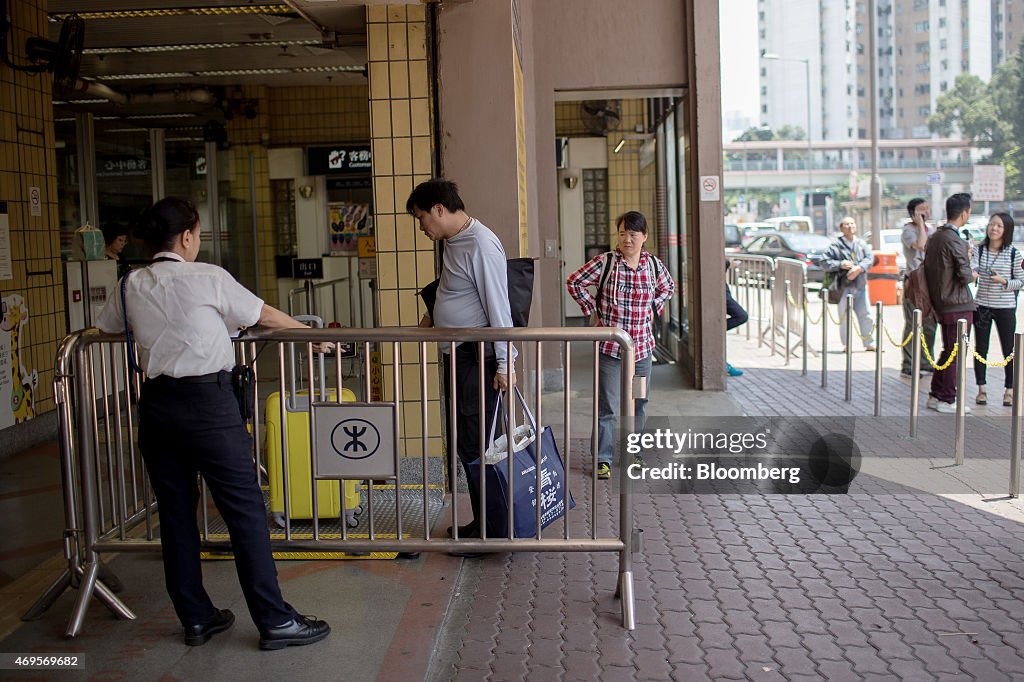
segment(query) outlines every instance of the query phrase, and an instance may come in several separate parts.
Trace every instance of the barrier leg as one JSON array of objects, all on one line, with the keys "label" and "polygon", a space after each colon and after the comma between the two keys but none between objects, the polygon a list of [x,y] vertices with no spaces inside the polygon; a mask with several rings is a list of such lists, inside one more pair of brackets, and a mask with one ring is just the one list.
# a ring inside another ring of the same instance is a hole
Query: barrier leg
[{"label": "barrier leg", "polygon": [[784,283],[785,296],[784,301],[785,328],[784,351],[785,357],[784,364],[788,367],[790,360],[790,320],[791,314],[789,298],[790,298],[790,280],[786,279]]},{"label": "barrier leg", "polygon": [[827,291],[823,290],[820,293],[822,304],[821,318],[822,320],[822,354],[821,377],[821,388],[827,389],[827,378],[828,370],[827,366],[828,350],[828,302]]},{"label": "barrier leg", "polygon": [[1015,498],[1019,496],[1020,490],[1020,472],[1022,455],[1021,442],[1021,422],[1024,417],[1024,401],[1021,396],[1021,390],[1024,386],[1024,343],[1024,334],[1018,333],[1015,336],[1013,370],[1014,368],[1012,417],[1009,496]]},{"label": "barrier leg", "polygon": [[33,621],[39,619],[57,600],[71,585],[72,581],[71,578],[72,574],[70,569],[65,569],[57,579],[44,593],[22,617],[22,621]]},{"label": "barrier leg", "polygon": [[883,305],[880,301],[876,303],[876,321],[875,332],[876,336],[875,343],[876,347],[875,370],[875,391],[874,414],[877,418],[881,416],[882,365],[883,343],[882,333],[883,327]]},{"label": "barrier leg", "polygon": [[631,570],[621,572],[619,578],[619,591],[621,598],[621,604],[623,623],[623,627],[628,630],[634,630],[636,626],[635,623],[635,611],[634,594],[633,575]]},{"label": "barrier leg", "polygon": [[776,337],[775,302],[774,289],[775,291],[776,278],[773,276],[769,278],[770,285],[769,288],[771,303],[771,314],[769,322],[771,334],[771,355],[774,356],[776,351]]},{"label": "barrier leg", "polygon": [[757,282],[757,318],[758,330],[757,334],[758,338],[758,346],[759,348],[763,346],[763,303],[763,291],[762,280],[759,271]]},{"label": "barrier leg", "polygon": [[957,324],[957,336],[958,348],[956,412],[955,419],[955,465],[962,465],[964,461],[965,435],[965,416],[966,400],[965,391],[966,387],[968,350],[967,346],[968,338],[967,323],[965,319],[958,319]]},{"label": "barrier leg", "polygon": [[853,306],[853,295],[847,294],[845,298],[846,304],[846,332],[845,336],[846,354],[846,366],[845,401],[849,402],[852,398],[852,382],[853,322],[852,318]]},{"label": "barrier leg", "polygon": [[801,292],[802,322],[802,367],[801,376],[806,376],[808,371],[808,310],[806,282],[805,287]]},{"label": "barrier leg", "polygon": [[[749,315],[751,308],[750,270],[745,270],[744,287],[744,291],[746,307]],[[749,322],[746,326],[746,340],[750,340],[750,326]]]},{"label": "barrier leg", "polygon": [[911,381],[910,412],[910,438],[916,438],[919,407],[920,381],[920,368],[922,349],[921,345],[922,329],[922,316],[921,309],[913,309],[912,356]]}]

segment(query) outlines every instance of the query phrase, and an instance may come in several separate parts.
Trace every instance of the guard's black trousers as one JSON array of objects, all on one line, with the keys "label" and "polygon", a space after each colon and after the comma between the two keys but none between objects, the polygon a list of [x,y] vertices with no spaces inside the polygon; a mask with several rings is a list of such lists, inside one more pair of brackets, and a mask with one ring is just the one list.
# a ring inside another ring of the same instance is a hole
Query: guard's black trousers
[{"label": "guard's black trousers", "polygon": [[186,626],[206,623],[215,613],[215,608],[203,586],[200,556],[200,539],[196,517],[199,500],[197,473],[201,473],[228,528],[239,580],[253,621],[261,632],[289,621],[296,613],[282,598],[270,545],[266,513],[252,458],[250,436],[243,424],[228,372],[221,372],[212,383],[196,383],[160,377],[144,382],[139,406],[140,418],[139,444],[159,506],[160,532],[167,589],[181,623]]},{"label": "guard's black trousers", "polygon": [[[483,364],[485,415],[480,414],[480,395],[478,343],[465,342],[455,348],[455,401],[453,406],[451,384],[451,358],[444,354],[444,381],[447,411],[449,422],[446,426],[447,453],[452,451],[452,432],[450,421],[453,410],[456,416],[457,452],[467,478],[475,521],[481,518],[478,480],[469,478],[467,465],[481,457],[480,418],[484,419],[485,438],[484,447],[490,436],[491,421],[497,401],[497,392],[493,386],[494,377],[497,372],[497,364],[492,344],[485,344],[486,351]],[[454,472],[449,471],[449,477],[454,485]]]}]

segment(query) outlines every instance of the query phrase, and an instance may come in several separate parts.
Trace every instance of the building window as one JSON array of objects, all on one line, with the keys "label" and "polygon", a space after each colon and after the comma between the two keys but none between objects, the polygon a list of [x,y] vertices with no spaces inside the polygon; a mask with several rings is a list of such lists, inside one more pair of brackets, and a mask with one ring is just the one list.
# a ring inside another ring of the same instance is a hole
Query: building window
[{"label": "building window", "polygon": [[918,108],[918,115],[922,117],[928,117],[930,114],[930,106],[922,106]]},{"label": "building window", "polygon": [[928,21],[922,21],[914,23],[914,28],[915,32],[926,32],[929,30],[930,26]]},{"label": "building window", "polygon": [[762,105],[761,109],[763,114],[767,114],[768,109],[767,105]]},{"label": "building window", "polygon": [[603,168],[582,169],[584,210],[585,245],[589,251],[590,247],[607,248],[609,238],[608,229],[609,222],[607,169]]},{"label": "building window", "polygon": [[940,17],[938,25],[939,25],[939,28],[945,28],[947,24],[945,18]]}]

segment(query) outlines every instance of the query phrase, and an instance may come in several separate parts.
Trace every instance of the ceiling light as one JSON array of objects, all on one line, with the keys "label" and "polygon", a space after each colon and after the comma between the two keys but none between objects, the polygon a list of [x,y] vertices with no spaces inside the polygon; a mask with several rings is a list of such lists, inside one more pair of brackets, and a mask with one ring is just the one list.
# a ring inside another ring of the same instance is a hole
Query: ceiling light
[{"label": "ceiling light", "polygon": [[619,153],[625,145],[626,141],[625,139],[621,139],[613,149],[613,153]]},{"label": "ceiling light", "polygon": [[303,40],[267,41],[226,42],[153,45],[130,47],[89,48],[84,50],[83,54],[95,55],[133,53],[158,53],[182,51],[192,51],[235,48],[301,46],[317,46],[322,44],[322,40],[314,39],[301,39]]},{"label": "ceiling light", "polygon": [[[84,20],[152,18],[178,17],[182,16],[241,15],[293,14],[293,9],[286,4],[253,4],[240,6],[216,6],[181,8],[94,11],[90,12],[80,12],[76,15]],[[58,23],[72,15],[65,13],[55,13],[48,16],[50,21]]]},{"label": "ceiling light", "polygon": [[273,75],[290,73],[292,69],[278,68],[256,68],[254,69],[234,69],[197,71],[194,75],[203,76],[232,76],[255,75]]},{"label": "ceiling light", "polygon": [[168,113],[166,114],[134,115],[119,117],[128,120],[156,119],[157,118],[164,119],[195,118],[199,114],[191,113]]},{"label": "ceiling light", "polygon": [[299,73],[312,73],[335,72],[362,72],[366,66],[360,65],[341,65],[337,66],[318,66],[298,67],[289,70]]},{"label": "ceiling light", "polygon": [[146,73],[124,74],[98,74],[97,78],[107,81],[130,80],[159,79],[172,78],[181,78],[192,77],[194,74],[190,72],[162,72],[160,73]]}]

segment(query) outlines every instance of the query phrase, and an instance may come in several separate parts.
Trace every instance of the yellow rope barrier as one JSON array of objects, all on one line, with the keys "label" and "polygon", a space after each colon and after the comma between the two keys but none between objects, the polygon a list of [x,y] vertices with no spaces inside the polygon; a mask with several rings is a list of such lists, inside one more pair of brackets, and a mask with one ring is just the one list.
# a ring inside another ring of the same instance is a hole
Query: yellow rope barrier
[{"label": "yellow rope barrier", "polygon": [[891,343],[898,348],[902,349],[908,345],[914,335],[912,330],[903,341],[904,342],[900,343],[893,339],[889,331],[888,327],[883,324],[883,330]]},{"label": "yellow rope barrier", "polygon": [[921,343],[927,360],[932,367],[937,371],[941,371],[946,369],[950,366],[957,356],[959,343],[955,343],[951,353],[946,362],[941,366],[936,364],[933,358],[922,333],[921,338]]},{"label": "yellow rope barrier", "polygon": [[990,362],[985,358],[979,355],[977,351],[972,351],[975,359],[988,367],[1004,367],[1013,361],[1014,353],[1012,353],[1001,361]]},{"label": "yellow rope barrier", "polygon": [[817,320],[813,319],[810,313],[810,308],[807,300],[805,296],[804,305],[804,309],[807,315],[808,319],[808,325],[815,326],[821,322],[822,316],[820,314]]}]

